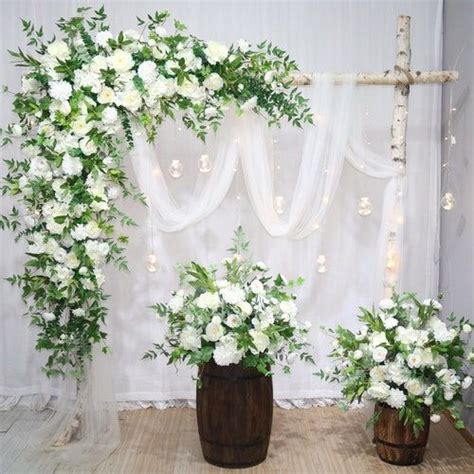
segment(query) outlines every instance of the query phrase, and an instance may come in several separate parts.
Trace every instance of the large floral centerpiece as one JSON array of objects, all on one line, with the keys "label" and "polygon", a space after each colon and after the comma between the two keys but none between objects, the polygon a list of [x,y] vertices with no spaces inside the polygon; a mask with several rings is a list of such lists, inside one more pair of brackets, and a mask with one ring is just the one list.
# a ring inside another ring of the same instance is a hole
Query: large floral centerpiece
[{"label": "large floral centerpiece", "polygon": [[271,278],[264,262],[253,263],[246,258],[249,245],[241,228],[236,231],[230,256],[222,261],[223,271],[218,273],[216,266],[206,268],[194,262],[182,266],[180,271],[181,288],[175,292],[167,304],[156,304],[154,308],[160,317],[166,320],[168,328],[164,343],[155,344],[154,349],[146,353],[145,358],[155,358],[160,353],[166,355],[171,363],[184,362],[189,365],[200,366],[212,360],[220,367],[240,363],[245,367],[258,369],[262,374],[270,374],[271,368],[277,363],[282,364],[284,371],[289,372],[292,361],[298,357],[303,360],[312,361],[312,356],[307,351],[306,336],[311,326],[309,322],[301,323],[297,320],[296,296],[292,292],[295,286],[304,283],[301,278],[289,281],[281,274]]},{"label": "large floral centerpiece", "polygon": [[[467,350],[466,336],[471,332],[471,324],[463,318],[457,321],[453,314],[448,319],[448,324],[439,319],[439,311],[443,308],[437,300],[427,299],[421,302],[412,294],[407,293],[380,301],[378,309],[361,308],[359,319],[363,324],[358,331],[354,332],[339,326],[335,330],[329,329],[329,334],[335,337],[330,357],[337,361],[333,370],[321,370],[319,374],[323,379],[341,383],[343,396],[348,402],[361,401],[364,397],[374,400],[380,405],[395,409],[403,424],[413,430],[415,437],[426,427],[430,414],[432,422],[438,422],[443,411],[449,411],[456,421],[457,429],[464,426],[460,418],[459,405],[463,398],[462,393],[472,384],[472,379],[467,373],[467,368],[473,360],[473,353]],[[371,422],[376,424],[381,411],[377,409]]]},{"label": "large floral centerpiece", "polygon": [[17,238],[26,242],[28,259],[24,271],[10,278],[11,283],[20,286],[32,323],[38,328],[37,348],[50,351],[45,369],[48,375],[71,374],[80,377],[86,360],[91,357],[92,345],[97,342],[107,352],[104,325],[106,316],[103,265],[111,261],[121,269],[128,267],[123,251],[128,239],[120,230],[121,225],[132,225],[133,221],[119,210],[116,199],[122,196],[145,200],[128,182],[123,162],[128,147],[133,147],[134,134],[144,132],[150,141],[156,137],[157,127],[167,118],[179,117],[202,140],[211,129],[217,130],[227,108],[232,107],[239,111],[252,110],[266,117],[270,125],[286,118],[295,126],[312,121],[306,99],[290,84],[292,74],[297,68],[282,49],[266,42],[254,47],[242,39],[229,47],[214,41],[205,41],[185,33],[185,25],[177,21],[168,26],[169,13],[163,12],[138,19],[139,29],[114,33],[109,29],[104,9],[79,8],[74,18],[58,20],[59,34],[49,41],[45,39],[43,30],[24,19],[23,26],[30,50],[10,51],[16,63],[23,71],[21,91],[13,94],[13,110],[18,120],[1,130],[3,145],[19,140],[22,156],[6,160],[8,171],[1,190],[19,201],[20,207],[13,207],[9,215],[1,216],[0,227],[17,231]]}]

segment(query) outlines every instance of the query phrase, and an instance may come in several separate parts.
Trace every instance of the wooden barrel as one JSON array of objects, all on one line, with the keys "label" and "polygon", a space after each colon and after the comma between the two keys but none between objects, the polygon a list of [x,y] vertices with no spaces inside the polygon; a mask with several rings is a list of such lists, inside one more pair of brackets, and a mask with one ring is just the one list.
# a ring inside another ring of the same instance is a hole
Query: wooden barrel
[{"label": "wooden barrel", "polygon": [[429,434],[430,420],[428,407],[423,410],[423,416],[425,424],[423,429],[416,437],[410,424],[405,425],[403,421],[399,419],[399,411],[386,405],[378,403],[375,407],[375,412],[379,413],[379,417],[374,427],[374,441],[376,445],[377,453],[382,460],[391,464],[406,466],[420,464],[423,460],[424,454]]},{"label": "wooden barrel", "polygon": [[201,375],[202,387],[197,389],[197,417],[200,440],[204,457],[210,464],[228,468],[240,468],[254,466],[264,461],[267,455],[271,432],[273,408],[273,401],[272,378],[263,375],[255,369],[244,368],[241,364],[233,364],[229,366],[218,366],[212,361],[203,366]]}]

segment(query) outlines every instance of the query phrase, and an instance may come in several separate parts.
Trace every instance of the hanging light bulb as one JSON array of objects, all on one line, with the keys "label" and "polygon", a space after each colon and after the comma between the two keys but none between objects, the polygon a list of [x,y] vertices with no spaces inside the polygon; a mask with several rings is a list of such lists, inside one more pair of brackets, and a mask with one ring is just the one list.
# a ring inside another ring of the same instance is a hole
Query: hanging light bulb
[{"label": "hanging light bulb", "polygon": [[371,215],[372,211],[372,204],[369,198],[370,197],[362,197],[359,199],[358,210],[358,214],[363,217],[365,217]]},{"label": "hanging light bulb", "polygon": [[327,264],[326,266],[327,261],[326,256],[322,254],[321,254],[317,257],[316,261],[317,265],[317,269],[318,273],[325,273],[328,271]]},{"label": "hanging light bulb", "polygon": [[180,178],[183,174],[183,166],[182,162],[178,159],[173,159],[169,167],[169,173],[172,178],[176,179]]},{"label": "hanging light bulb", "polygon": [[155,254],[151,254],[147,256],[146,262],[146,267],[149,272],[153,273],[157,271],[156,262],[157,264],[157,258]]},{"label": "hanging light bulb", "polygon": [[212,163],[209,157],[210,156],[206,154],[202,154],[199,159],[199,171],[202,173],[207,173],[211,171],[212,167]]},{"label": "hanging light bulb", "polygon": [[276,212],[280,215],[284,213],[286,208],[286,204],[285,200],[283,196],[276,196],[274,199],[274,204]]},{"label": "hanging light bulb", "polygon": [[443,196],[441,200],[441,206],[444,210],[448,211],[452,210],[455,207],[456,201],[452,193],[450,192],[446,192]]}]

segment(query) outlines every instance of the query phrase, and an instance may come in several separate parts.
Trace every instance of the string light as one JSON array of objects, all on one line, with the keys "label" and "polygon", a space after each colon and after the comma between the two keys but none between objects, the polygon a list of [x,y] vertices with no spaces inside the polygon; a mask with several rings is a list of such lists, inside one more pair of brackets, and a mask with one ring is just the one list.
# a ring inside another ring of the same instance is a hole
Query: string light
[{"label": "string light", "polygon": [[207,173],[211,171],[212,167],[212,163],[209,157],[210,156],[206,154],[202,154],[199,159],[199,171],[202,173]]},{"label": "string light", "polygon": [[316,260],[317,266],[317,272],[320,273],[326,273],[328,270],[326,263],[327,263],[327,259],[325,255],[324,254],[320,254],[317,258]]},{"label": "string light", "polygon": [[183,174],[183,166],[182,162],[178,159],[173,159],[169,167],[169,173],[172,178],[176,179],[180,178]]},{"label": "string light", "polygon": [[449,211],[453,209],[454,209],[456,202],[455,198],[451,192],[446,192],[443,196],[441,200],[441,206],[444,210]]},{"label": "string light", "polygon": [[358,214],[363,217],[364,217],[368,216],[372,214],[372,204],[369,198],[365,196],[360,198],[358,208]]},{"label": "string light", "polygon": [[276,212],[280,215],[284,213],[286,209],[286,202],[283,196],[276,196],[274,199],[274,203]]}]

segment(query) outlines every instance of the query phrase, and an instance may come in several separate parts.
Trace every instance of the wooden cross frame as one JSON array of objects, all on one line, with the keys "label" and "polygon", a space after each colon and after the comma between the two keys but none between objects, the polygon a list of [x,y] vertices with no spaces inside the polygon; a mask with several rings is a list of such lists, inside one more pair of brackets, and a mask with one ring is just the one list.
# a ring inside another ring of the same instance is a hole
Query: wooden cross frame
[{"label": "wooden cross frame", "polygon": [[[428,84],[452,82],[457,80],[459,75],[457,71],[414,71],[410,69],[411,56],[410,39],[410,17],[402,14],[398,18],[396,39],[397,43],[396,62],[393,70],[389,70],[379,73],[357,73],[356,78],[356,83],[366,85],[395,85],[393,116],[391,130],[391,159],[402,166],[406,165],[406,136],[408,116],[408,103],[410,86],[414,84]],[[303,73],[294,75],[293,85],[310,85],[313,79],[319,75]],[[334,83],[342,83],[348,81],[350,76],[343,74],[334,76]]]}]

